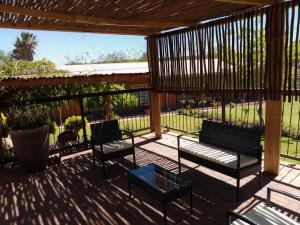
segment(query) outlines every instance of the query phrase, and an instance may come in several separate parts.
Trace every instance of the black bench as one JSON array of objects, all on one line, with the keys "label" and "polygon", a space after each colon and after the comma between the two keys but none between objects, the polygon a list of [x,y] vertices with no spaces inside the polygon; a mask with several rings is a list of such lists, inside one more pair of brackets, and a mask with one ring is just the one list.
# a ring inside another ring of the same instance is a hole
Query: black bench
[{"label": "black bench", "polygon": [[[215,121],[203,120],[202,128],[201,131],[192,133],[185,133],[179,136],[178,137],[178,157],[179,173],[181,173],[181,158],[194,162],[237,179],[236,192],[236,198],[239,199],[240,179],[251,174],[259,173],[259,184],[261,188],[261,169],[262,147],[260,143],[261,139],[261,131],[259,127],[255,127],[249,128],[236,126],[231,124],[218,122]],[[181,138],[187,134],[198,135],[199,133],[199,142],[191,141],[180,142]]]}]

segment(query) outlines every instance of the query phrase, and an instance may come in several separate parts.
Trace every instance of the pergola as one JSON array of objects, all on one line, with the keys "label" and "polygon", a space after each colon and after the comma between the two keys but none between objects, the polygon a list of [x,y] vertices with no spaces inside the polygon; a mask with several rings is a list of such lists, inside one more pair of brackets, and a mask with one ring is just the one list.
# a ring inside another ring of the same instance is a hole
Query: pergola
[{"label": "pergola", "polygon": [[[293,63],[283,59],[284,52],[288,55],[286,36],[293,35],[300,36],[291,31],[289,21],[297,20],[295,14],[289,15],[289,8],[295,9],[299,2],[295,1],[281,3],[275,0],[203,0],[199,1],[185,0],[148,0],[136,1],[88,0],[76,1],[64,0],[28,1],[13,0],[15,1],[0,1],[0,28],[28,29],[37,30],[82,32],[135,35],[147,36],[150,69],[151,99],[151,114],[155,133],[157,138],[161,138],[160,93],[164,92],[187,93],[191,92],[205,94],[212,96],[223,96],[246,97],[258,95],[266,100],[265,141],[264,153],[265,151],[264,170],[275,174],[279,173],[281,127],[282,96],[297,96],[298,92],[291,85],[293,77],[289,71],[284,76],[282,70]],[[219,65],[219,77],[215,79],[207,76],[211,71],[212,66],[203,72],[200,64],[204,58],[214,59],[214,54],[225,63]],[[263,67],[258,58],[254,59],[254,53],[250,47],[267,47],[264,54],[266,61],[265,72],[259,77],[253,71]],[[255,38],[262,37],[263,34],[267,42],[251,43]],[[242,30],[242,24],[246,24],[247,29]],[[227,65],[236,65],[235,69]],[[267,32],[260,33],[263,28]],[[234,57],[240,59],[236,63]],[[240,54],[235,56],[237,49]],[[216,47],[216,52],[212,51]]]}]

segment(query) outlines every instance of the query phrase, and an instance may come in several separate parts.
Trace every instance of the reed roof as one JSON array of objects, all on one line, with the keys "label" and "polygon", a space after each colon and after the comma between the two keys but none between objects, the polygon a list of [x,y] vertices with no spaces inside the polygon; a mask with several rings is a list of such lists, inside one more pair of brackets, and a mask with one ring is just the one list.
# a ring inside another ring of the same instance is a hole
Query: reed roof
[{"label": "reed roof", "polygon": [[238,12],[251,8],[272,3],[272,0],[254,0],[250,1],[242,0],[45,0],[41,1],[31,0],[0,0],[0,28],[32,29],[37,30],[69,31],[78,32],[107,33],[116,34],[145,35],[145,36],[176,28],[195,25],[201,21],[229,15]]}]

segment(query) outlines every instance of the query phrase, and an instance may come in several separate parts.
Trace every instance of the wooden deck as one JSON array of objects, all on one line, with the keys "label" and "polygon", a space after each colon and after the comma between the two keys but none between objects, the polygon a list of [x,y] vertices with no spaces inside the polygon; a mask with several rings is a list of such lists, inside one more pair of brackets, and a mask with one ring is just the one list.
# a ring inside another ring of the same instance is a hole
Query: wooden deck
[{"label": "wooden deck", "polygon": [[[93,170],[91,166],[91,151],[66,157],[61,164],[49,167],[46,171],[34,174],[27,174],[20,168],[6,169],[0,170],[0,224],[46,224],[108,224],[112,225],[123,224],[162,224],[161,205],[141,190],[134,188],[135,198],[128,201],[126,170],[132,166],[132,157],[128,157],[124,160],[112,163],[108,169],[108,180],[103,180],[100,166]],[[194,191],[194,214],[189,216],[188,203],[188,198],[179,199],[168,206],[168,224],[197,224],[214,225],[225,224],[227,208],[243,213],[258,203],[266,200],[266,193],[267,187],[275,187],[295,194],[300,195],[300,167],[291,167],[285,164],[281,166],[280,176],[276,177],[264,174],[263,179],[263,187],[260,191],[256,176],[251,176],[242,180],[241,197],[239,202],[235,202],[235,180],[216,172],[183,160],[184,167],[183,174],[185,178],[192,180]],[[172,135],[163,135],[163,139],[154,141],[152,133],[136,139],[139,146],[136,151],[137,164],[141,166],[153,162],[176,173],[177,173],[177,163],[176,138]],[[279,209],[300,222],[300,203],[275,194],[274,199]]]}]

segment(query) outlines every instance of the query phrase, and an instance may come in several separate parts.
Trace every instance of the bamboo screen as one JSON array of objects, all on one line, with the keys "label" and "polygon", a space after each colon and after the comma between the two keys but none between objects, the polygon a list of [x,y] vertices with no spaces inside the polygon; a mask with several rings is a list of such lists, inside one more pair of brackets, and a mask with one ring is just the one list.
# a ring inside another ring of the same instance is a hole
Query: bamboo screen
[{"label": "bamboo screen", "polygon": [[[299,44],[294,46],[294,42],[299,43],[299,12],[298,1],[284,3],[270,7],[255,9],[221,19],[201,24],[195,27],[185,29],[152,36],[148,37],[148,46],[151,81],[151,86],[154,91],[167,92],[194,93],[201,93],[213,97],[225,96],[230,97],[263,97],[278,98],[278,88],[280,93],[283,86],[284,90],[299,89],[300,81],[299,71],[297,80],[297,65],[299,68],[299,58],[298,60]],[[287,72],[278,73],[283,77],[274,80],[275,73],[268,75],[268,63],[270,59],[270,52],[272,44],[267,38],[273,34],[269,29],[271,25],[268,21],[275,9],[277,14],[280,10],[285,10],[286,18],[286,35],[285,48],[282,52],[286,54],[285,66],[281,67]],[[279,87],[272,89],[272,82],[279,82]]]},{"label": "bamboo screen", "polygon": [[300,48],[300,40],[299,36],[300,22],[299,18],[300,14],[299,1],[293,1],[286,5],[285,14],[285,27],[284,48],[283,46],[284,51],[283,55],[284,59],[283,74],[283,81],[282,85],[284,98],[288,97],[288,100],[291,101],[291,97],[294,96],[298,99],[300,92],[300,58],[299,54]]}]

